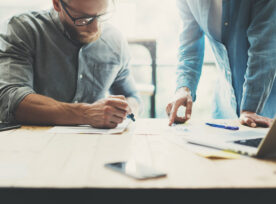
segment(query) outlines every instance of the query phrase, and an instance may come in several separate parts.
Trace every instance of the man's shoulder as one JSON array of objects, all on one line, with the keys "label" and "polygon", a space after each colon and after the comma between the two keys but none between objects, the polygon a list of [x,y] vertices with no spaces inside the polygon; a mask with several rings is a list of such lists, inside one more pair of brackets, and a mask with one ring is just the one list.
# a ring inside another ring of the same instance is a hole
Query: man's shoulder
[{"label": "man's shoulder", "polygon": [[42,10],[40,11],[32,11],[21,13],[16,14],[6,19],[6,22],[11,23],[15,22],[28,23],[35,21],[44,20],[49,20],[50,18],[50,11],[48,10]]},{"label": "man's shoulder", "polygon": [[50,14],[49,16],[50,11],[48,10],[45,10],[41,11],[33,11],[21,13],[17,14],[7,18],[3,21],[3,26],[4,30],[8,28],[8,27],[12,27],[15,30],[25,28],[25,29],[30,31],[33,28],[37,28],[37,26],[43,26],[43,22],[46,22],[50,20]]}]

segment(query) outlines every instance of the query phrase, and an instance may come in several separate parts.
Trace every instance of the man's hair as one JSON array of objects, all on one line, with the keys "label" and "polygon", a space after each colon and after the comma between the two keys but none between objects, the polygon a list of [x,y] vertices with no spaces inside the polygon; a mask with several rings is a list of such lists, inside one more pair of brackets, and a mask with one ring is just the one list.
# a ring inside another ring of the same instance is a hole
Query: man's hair
[{"label": "man's hair", "polygon": [[[113,6],[113,10],[115,8],[117,0],[107,0],[110,1],[112,3],[111,6],[112,8]],[[63,0],[64,2],[69,4],[72,0]],[[110,8],[110,5],[109,6]]]},{"label": "man's hair", "polygon": [[[70,0],[62,0],[66,2],[66,3],[70,3],[72,1]],[[116,0],[111,0],[111,1],[114,5],[116,2]]]},{"label": "man's hair", "polygon": [[[116,4],[118,0],[107,0],[112,3],[108,5],[110,6],[108,6],[110,10],[111,7],[111,10],[115,10],[116,8]],[[63,0],[65,3],[70,4],[70,2],[73,0]]]}]

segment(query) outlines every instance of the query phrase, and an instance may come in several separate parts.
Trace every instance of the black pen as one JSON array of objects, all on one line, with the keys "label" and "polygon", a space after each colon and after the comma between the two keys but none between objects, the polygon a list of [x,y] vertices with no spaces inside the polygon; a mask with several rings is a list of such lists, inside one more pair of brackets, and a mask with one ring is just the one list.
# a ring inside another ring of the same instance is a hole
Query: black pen
[{"label": "black pen", "polygon": [[129,114],[128,113],[127,118],[128,118],[132,120],[134,123],[135,121],[135,117],[133,113]]}]

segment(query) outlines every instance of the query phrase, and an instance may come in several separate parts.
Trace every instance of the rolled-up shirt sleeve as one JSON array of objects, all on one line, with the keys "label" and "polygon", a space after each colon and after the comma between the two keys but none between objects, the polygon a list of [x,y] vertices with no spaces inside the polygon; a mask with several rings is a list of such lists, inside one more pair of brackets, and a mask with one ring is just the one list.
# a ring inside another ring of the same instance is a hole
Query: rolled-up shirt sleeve
[{"label": "rolled-up shirt sleeve", "polygon": [[31,31],[26,23],[25,25],[24,21],[18,17],[14,17],[4,25],[4,29],[1,31],[0,38],[0,120],[7,122],[15,122],[14,113],[16,109],[19,104],[28,94],[35,93],[33,89],[33,57],[32,48],[34,44],[31,35]]},{"label": "rolled-up shirt sleeve", "polygon": [[196,98],[196,92],[198,84],[202,69],[204,54],[205,41],[204,40],[204,34],[190,10],[188,3],[184,0],[178,0],[177,3],[182,21],[182,31],[180,37],[179,59],[179,63],[177,69],[177,89],[184,87],[188,87],[191,91],[193,99],[194,101]]},{"label": "rolled-up shirt sleeve", "polygon": [[243,95],[241,107],[241,110],[245,110],[260,113],[263,109],[269,96],[271,93],[274,82],[275,84],[276,72],[276,5],[276,1],[261,0],[263,1],[254,1],[252,12],[252,20],[250,25],[247,31],[248,38],[250,45],[248,52],[248,59],[247,70],[245,76],[245,80],[243,88]]}]

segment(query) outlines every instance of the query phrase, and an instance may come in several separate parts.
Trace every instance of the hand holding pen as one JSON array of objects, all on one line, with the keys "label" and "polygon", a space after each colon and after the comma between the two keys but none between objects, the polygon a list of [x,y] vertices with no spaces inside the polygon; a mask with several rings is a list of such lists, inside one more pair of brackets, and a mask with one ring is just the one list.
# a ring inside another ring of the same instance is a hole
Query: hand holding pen
[{"label": "hand holding pen", "polygon": [[115,128],[121,123],[125,120],[128,114],[131,114],[131,109],[125,97],[121,96],[110,96],[110,97],[97,101],[92,104],[81,104],[81,114],[83,118],[82,120],[82,124],[88,124],[96,128],[103,128],[107,129],[111,128]]},{"label": "hand holding pen", "polygon": [[[131,119],[134,123],[136,121],[135,116],[131,111],[130,107],[128,107],[128,111],[127,118]],[[126,101],[126,98],[123,96],[109,96],[112,98],[116,98]]]}]

